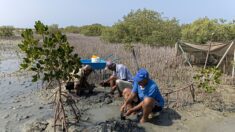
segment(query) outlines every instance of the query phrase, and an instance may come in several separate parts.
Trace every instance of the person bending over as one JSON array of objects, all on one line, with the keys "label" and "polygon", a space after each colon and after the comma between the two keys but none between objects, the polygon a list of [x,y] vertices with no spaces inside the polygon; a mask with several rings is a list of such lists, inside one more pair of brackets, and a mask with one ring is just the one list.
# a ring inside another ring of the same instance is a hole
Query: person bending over
[{"label": "person bending over", "polygon": [[[74,74],[72,73],[74,77],[73,76],[73,80],[72,82],[68,82],[66,85],[66,89],[70,91],[70,90],[74,89],[76,94],[79,95],[80,95],[80,93],[87,90],[90,94],[93,90],[94,88],[95,87],[88,83],[88,79],[87,81],[89,75],[90,75],[93,70],[91,66],[90,65],[86,65],[79,69],[79,70],[77,74]],[[75,77],[76,76],[78,77]]]},{"label": "person bending over", "polygon": [[119,94],[119,96],[122,96],[122,93],[123,89],[127,87],[132,88],[132,75],[128,68],[124,65],[122,64],[118,64],[108,61],[106,64],[106,69],[108,69],[112,71],[113,71],[113,73],[108,79],[101,82],[100,85],[103,86],[110,86],[111,88],[110,94],[114,95],[115,90],[118,90]]}]

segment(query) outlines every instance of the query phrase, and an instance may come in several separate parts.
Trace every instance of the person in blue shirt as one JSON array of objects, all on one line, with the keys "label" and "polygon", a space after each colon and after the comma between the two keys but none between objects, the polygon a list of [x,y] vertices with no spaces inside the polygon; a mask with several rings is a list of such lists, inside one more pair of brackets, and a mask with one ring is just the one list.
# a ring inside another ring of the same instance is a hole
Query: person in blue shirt
[{"label": "person in blue shirt", "polygon": [[121,108],[121,112],[124,112],[125,108],[129,105],[127,104],[133,103],[134,99],[137,97],[139,98],[140,102],[139,104],[129,109],[124,115],[127,116],[142,109],[143,111],[143,115],[140,120],[140,123],[143,123],[147,121],[148,119],[149,114],[153,112],[159,112],[163,109],[164,105],[164,100],[161,94],[157,85],[154,81],[149,78],[149,74],[147,70],[143,68],[141,68],[137,73],[133,80],[134,81],[133,88],[129,97],[128,97],[124,103]]},{"label": "person in blue shirt", "polygon": [[125,90],[123,89],[128,87],[131,88],[132,86],[132,75],[130,71],[125,65],[121,64],[117,64],[110,61],[107,61],[106,65],[106,69],[113,71],[113,73],[108,79],[101,82],[100,84],[101,86],[105,86],[105,84],[111,87],[110,95],[114,95],[115,90],[118,90],[119,94],[119,96],[122,96],[122,91]]}]

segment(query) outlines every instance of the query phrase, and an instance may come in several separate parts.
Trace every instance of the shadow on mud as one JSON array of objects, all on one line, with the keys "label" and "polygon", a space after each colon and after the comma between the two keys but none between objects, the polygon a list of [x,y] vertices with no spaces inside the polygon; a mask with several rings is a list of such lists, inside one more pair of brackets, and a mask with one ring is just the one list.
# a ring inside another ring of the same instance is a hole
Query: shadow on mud
[{"label": "shadow on mud", "polygon": [[167,108],[163,110],[160,114],[160,115],[157,116],[152,118],[150,121],[150,123],[161,126],[169,126],[173,124],[173,120],[179,120],[181,119],[181,115],[173,109],[169,108]]},{"label": "shadow on mud", "polygon": [[[103,122],[100,122],[96,123],[96,125],[85,130],[92,131],[103,131],[107,132],[111,131],[124,132],[144,132],[146,131],[145,128],[139,126],[139,120],[137,119],[132,120],[132,119],[123,120],[117,119],[113,119],[115,120],[107,120]],[[168,108],[167,108],[163,110],[160,115],[155,117],[150,120],[150,123],[155,125],[162,126],[168,126],[173,125],[173,120],[177,120],[181,119],[181,115],[178,114],[175,110]]]}]

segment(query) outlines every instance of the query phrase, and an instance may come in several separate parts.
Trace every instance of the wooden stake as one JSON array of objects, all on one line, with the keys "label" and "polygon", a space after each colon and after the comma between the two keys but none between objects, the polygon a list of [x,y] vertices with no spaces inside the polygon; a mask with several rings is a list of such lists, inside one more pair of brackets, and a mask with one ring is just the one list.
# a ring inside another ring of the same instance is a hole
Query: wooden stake
[{"label": "wooden stake", "polygon": [[208,58],[210,53],[211,45],[212,42],[210,42],[209,48],[207,54],[205,62],[204,69],[205,69],[207,64]]},{"label": "wooden stake", "polygon": [[178,46],[179,48],[178,44],[179,46],[178,42],[176,42],[175,47],[175,56],[179,55],[178,54]]},{"label": "wooden stake", "polygon": [[138,63],[136,55],[134,48],[132,48],[132,53],[136,67],[136,71],[138,71],[140,69]]},{"label": "wooden stake", "polygon": [[217,68],[218,68],[224,59],[230,49],[234,43],[234,41],[233,41],[228,48],[220,60],[216,67]]},{"label": "wooden stake", "polygon": [[234,54],[233,65],[232,74],[232,78],[234,78],[235,74],[235,48],[234,50]]},{"label": "wooden stake", "polygon": [[180,48],[184,56],[190,67],[192,67],[192,66],[186,54],[180,44],[179,43],[179,48]]}]

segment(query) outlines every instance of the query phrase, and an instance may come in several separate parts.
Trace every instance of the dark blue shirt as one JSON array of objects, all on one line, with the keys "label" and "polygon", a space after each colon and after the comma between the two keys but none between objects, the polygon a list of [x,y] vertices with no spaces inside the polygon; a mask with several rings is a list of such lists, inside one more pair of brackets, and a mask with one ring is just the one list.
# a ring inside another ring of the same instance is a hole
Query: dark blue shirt
[{"label": "dark blue shirt", "polygon": [[157,85],[153,80],[149,79],[147,85],[143,88],[145,89],[141,89],[141,88],[135,80],[134,82],[132,92],[138,94],[139,99],[142,101],[143,101],[145,97],[150,97],[156,100],[156,105],[159,106],[163,107],[164,105],[164,100],[159,90]]}]

